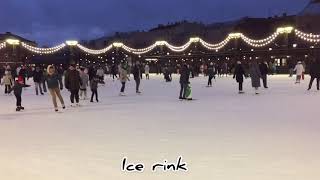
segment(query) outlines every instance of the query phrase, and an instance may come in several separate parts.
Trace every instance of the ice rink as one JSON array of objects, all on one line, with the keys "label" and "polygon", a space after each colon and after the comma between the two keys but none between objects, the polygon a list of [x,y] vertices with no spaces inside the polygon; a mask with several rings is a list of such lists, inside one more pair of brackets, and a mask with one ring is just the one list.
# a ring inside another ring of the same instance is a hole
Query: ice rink
[{"label": "ice rink", "polygon": [[[255,95],[250,83],[250,79],[246,79],[244,89],[246,93],[242,95],[237,94],[237,83],[230,77],[217,79],[212,88],[206,88],[207,79],[203,77],[192,79],[194,101],[178,101],[179,88],[178,77],[171,83],[166,83],[161,76],[151,76],[151,81],[142,80],[142,95],[135,95],[133,80],[128,83],[125,97],[119,97],[120,83],[107,78],[107,85],[99,87],[100,103],[81,102],[82,106],[78,108],[71,108],[68,93],[65,89],[63,95],[68,107],[63,113],[55,113],[49,95],[36,96],[32,86],[23,92],[23,106],[27,109],[23,112],[15,112],[15,96],[5,96],[1,87],[0,102],[0,180],[166,180],[305,180],[315,180],[320,178],[320,117],[320,93],[313,88],[311,92],[306,91],[309,77],[299,85],[294,85],[294,79],[285,75],[269,76],[269,90],[261,89],[261,95]],[[153,163],[166,161],[175,162],[180,155],[187,164],[189,172],[151,172],[150,167]],[[144,173],[126,173],[121,171],[122,157],[127,157],[131,163],[144,163],[146,167]]]}]

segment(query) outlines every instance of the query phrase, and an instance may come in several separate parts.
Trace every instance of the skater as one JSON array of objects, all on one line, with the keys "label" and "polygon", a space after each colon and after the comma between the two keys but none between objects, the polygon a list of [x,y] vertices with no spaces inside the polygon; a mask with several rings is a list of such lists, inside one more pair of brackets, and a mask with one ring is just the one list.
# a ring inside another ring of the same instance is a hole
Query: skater
[{"label": "skater", "polygon": [[114,63],[111,68],[111,72],[113,80],[114,82],[115,78],[119,78],[117,76],[118,70],[117,72],[117,67]]},{"label": "skater", "polygon": [[43,91],[42,90],[42,83],[44,76],[43,78],[43,73],[40,68],[41,67],[36,67],[34,71],[33,72],[33,80],[35,84],[35,89],[37,97],[39,95],[39,91],[40,89],[40,94],[43,95],[44,95]]},{"label": "skater", "polygon": [[140,63],[138,62],[137,61],[133,68],[132,72],[134,77],[134,79],[136,83],[136,92],[137,94],[141,94],[140,90],[139,89],[141,80],[141,76],[142,72],[141,74]]},{"label": "skater", "polygon": [[147,64],[146,63],[145,70],[145,75],[147,80],[149,80],[150,76],[150,66]]},{"label": "skater", "polygon": [[263,81],[263,85],[266,90],[268,88],[267,83],[268,70],[268,66],[266,61],[263,62],[261,62],[259,66],[259,68],[261,73],[261,77]]},{"label": "skater", "polygon": [[80,88],[80,97],[82,100],[86,100],[87,98],[87,88],[89,85],[89,76],[86,72],[85,74],[85,68],[81,67],[80,70],[81,85]]},{"label": "skater", "polygon": [[43,76],[42,80],[43,90],[46,94],[47,91],[47,77],[48,73],[47,75],[47,69],[44,68],[43,71]]},{"label": "skater", "polygon": [[208,83],[207,87],[212,87],[212,79],[214,78],[215,80],[215,72],[214,63],[213,65],[212,61],[208,67],[207,71],[208,77]]},{"label": "skater", "polygon": [[98,85],[99,79],[100,78],[96,77],[92,79],[91,78],[90,84],[90,88],[92,93],[90,102],[93,102],[94,95],[96,99],[96,102],[99,102],[98,97]]},{"label": "skater", "polygon": [[101,66],[97,71],[96,75],[97,75],[99,79],[99,83],[104,84],[105,84],[104,79],[104,70]]},{"label": "skater", "polygon": [[317,90],[320,90],[320,85],[319,87],[320,79],[320,62],[313,58],[311,63],[310,64],[310,74],[311,78],[309,84],[308,90],[311,90],[312,86],[314,80],[316,79],[317,85]]},{"label": "skater", "polygon": [[179,99],[182,100],[186,99],[186,93],[187,87],[189,83],[190,73],[190,71],[187,64],[184,64],[181,69],[180,74],[180,94]]},{"label": "skater", "polygon": [[11,89],[12,85],[13,87],[14,81],[14,80],[11,74],[11,72],[12,71],[8,70],[6,71],[5,72],[5,77],[4,75],[2,85],[5,85],[5,92],[6,96],[8,94],[9,96]]},{"label": "skater", "polygon": [[79,101],[79,91],[81,84],[81,80],[79,72],[76,70],[75,65],[70,65],[69,69],[66,73],[65,78],[65,88],[69,90],[71,94],[70,95],[71,106],[74,107],[74,103],[76,102],[76,106],[80,106]]},{"label": "skater", "polygon": [[255,90],[255,94],[258,95],[259,93],[259,87],[261,86],[260,82],[260,78],[262,78],[261,73],[259,67],[259,66],[256,61],[257,60],[253,60],[250,65],[249,69],[250,75],[252,86]]},{"label": "skater", "polygon": [[240,61],[237,61],[237,64],[234,71],[234,75],[233,78],[236,79],[237,83],[238,81],[239,87],[239,94],[243,94],[244,93],[243,88],[243,83],[245,75],[245,72],[242,65]]},{"label": "skater", "polygon": [[130,80],[127,73],[127,65],[124,63],[122,63],[119,68],[119,79],[122,85],[120,92],[120,96],[125,96],[125,92],[124,94],[126,82],[127,80],[130,81]]},{"label": "skater", "polygon": [[21,105],[22,101],[22,96],[21,98],[22,93],[22,89],[25,87],[29,87],[29,85],[25,85],[24,82],[24,81],[23,77],[19,77],[18,80],[15,81],[14,86],[10,89],[9,93],[11,93],[11,91],[13,91],[16,98],[16,111],[20,111],[26,109]]},{"label": "skater", "polygon": [[305,71],[304,67],[301,61],[298,61],[297,65],[295,66],[294,70],[296,73],[296,80],[295,84],[299,84],[301,80],[302,76],[302,75]]},{"label": "skater", "polygon": [[63,90],[63,84],[62,80],[64,72],[63,67],[61,66],[57,69],[57,73],[59,78],[59,84],[60,90]]},{"label": "skater", "polygon": [[58,96],[58,100],[59,99],[63,109],[65,109],[65,104],[63,99],[61,95],[60,89],[59,78],[60,78],[58,73],[55,69],[54,66],[50,65],[47,68],[47,79],[48,89],[52,98],[52,101],[54,106],[55,112],[58,112],[57,98]]}]

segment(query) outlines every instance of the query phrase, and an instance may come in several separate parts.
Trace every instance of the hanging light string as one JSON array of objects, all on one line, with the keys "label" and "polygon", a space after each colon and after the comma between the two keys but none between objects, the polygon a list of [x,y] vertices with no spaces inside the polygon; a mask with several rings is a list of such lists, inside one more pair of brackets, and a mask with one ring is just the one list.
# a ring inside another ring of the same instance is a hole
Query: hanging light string
[{"label": "hanging light string", "polygon": [[157,46],[158,45],[154,44],[150,46],[145,48],[140,49],[136,49],[129,47],[125,45],[122,45],[122,48],[128,52],[138,55],[144,54],[149,52],[153,50],[153,49],[157,47]]},{"label": "hanging light string", "polygon": [[280,34],[279,32],[275,32],[275,33],[264,39],[257,40],[248,38],[248,37],[242,34],[241,35],[241,39],[246,43],[251,46],[256,47],[264,47],[272,43]]},{"label": "hanging light string", "polygon": [[[88,48],[82,45],[75,41],[66,41],[66,44],[64,43],[54,47],[48,48],[40,48],[32,46],[23,42],[20,43],[24,48],[32,52],[39,54],[51,54],[61,50],[66,46],[75,46],[85,52],[89,54],[97,55],[106,53],[114,48],[123,49],[128,52],[138,55],[146,54],[154,49],[159,46],[164,46],[172,51],[177,52],[182,52],[186,50],[194,43],[199,43],[205,48],[209,50],[215,50],[217,51],[225,47],[231,40],[236,39],[242,39],[244,42],[253,47],[264,47],[270,44],[276,40],[276,38],[283,34],[289,34],[294,31],[296,36],[301,39],[308,42],[315,43],[320,42],[320,35],[310,33],[306,33],[292,27],[278,27],[276,32],[266,38],[262,39],[252,39],[248,37],[241,33],[231,33],[222,41],[218,43],[214,44],[209,43],[198,37],[189,38],[191,39],[187,43],[181,46],[176,46],[172,45],[166,41],[158,41],[151,45],[145,48],[138,49],[132,48],[120,42],[116,42],[102,49],[97,50]],[[7,43],[15,43],[7,40],[6,42],[0,42],[0,49],[5,48]]]},{"label": "hanging light string", "polygon": [[318,35],[310,33],[306,33],[301,31],[297,29],[295,29],[295,33],[297,37],[305,41],[313,43],[320,42],[320,35]]},{"label": "hanging light string", "polygon": [[52,54],[59,51],[65,47],[67,45],[63,43],[57,46],[49,48],[41,48],[32,46],[27,44],[23,42],[21,42],[22,47],[23,47],[28,50],[34,53],[39,54]]},{"label": "hanging light string", "polygon": [[6,47],[6,42],[1,42],[0,45],[0,50]]},{"label": "hanging light string", "polygon": [[113,45],[110,45],[103,49],[98,50],[90,49],[85,47],[80,44],[77,44],[77,47],[83,51],[87,53],[97,55],[105,53],[109,51],[113,48]]}]

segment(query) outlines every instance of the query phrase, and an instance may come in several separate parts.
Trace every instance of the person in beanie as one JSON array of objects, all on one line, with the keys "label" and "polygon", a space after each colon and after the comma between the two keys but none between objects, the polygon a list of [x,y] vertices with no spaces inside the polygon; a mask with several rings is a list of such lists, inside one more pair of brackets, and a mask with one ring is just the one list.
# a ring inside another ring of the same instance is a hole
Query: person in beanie
[{"label": "person in beanie", "polygon": [[69,90],[71,94],[70,95],[71,106],[74,107],[74,103],[76,102],[76,106],[80,106],[79,101],[79,92],[81,84],[81,82],[80,73],[76,70],[75,65],[70,65],[70,66],[67,72],[66,71],[65,80],[65,88]]},{"label": "person in beanie", "polygon": [[294,70],[296,73],[296,84],[299,84],[301,80],[302,76],[305,71],[305,69],[301,61],[298,61],[297,65],[295,66]]},{"label": "person in beanie", "polygon": [[24,82],[24,81],[23,77],[19,77],[18,80],[15,81],[14,86],[10,89],[9,93],[11,93],[11,91],[13,91],[16,98],[16,111],[20,111],[26,109],[21,105],[22,101],[22,96],[21,98],[22,93],[22,89],[25,87],[29,87],[29,85],[25,85]]},{"label": "person in beanie", "polygon": [[261,77],[263,81],[263,84],[264,88],[268,89],[266,88],[268,88],[267,83],[268,70],[268,66],[266,61],[262,62],[261,62],[259,66],[261,74]]},{"label": "person in beanie", "polygon": [[96,102],[99,102],[98,97],[98,84],[100,79],[97,77],[95,77],[91,79],[90,82],[90,88],[92,93],[90,102],[93,102],[94,95],[96,99]]},{"label": "person in beanie", "polygon": [[58,112],[57,98],[58,96],[58,100],[59,99],[63,109],[65,109],[65,104],[63,99],[61,95],[59,84],[59,78],[60,78],[58,73],[55,69],[54,66],[50,65],[47,68],[47,81],[48,89],[52,98],[53,104],[56,112]]},{"label": "person in beanie", "polygon": [[124,94],[126,82],[127,80],[130,81],[130,80],[127,73],[127,65],[124,63],[122,63],[119,67],[119,79],[122,85],[120,92],[120,96],[125,96],[125,92]]},{"label": "person in beanie", "polygon": [[85,70],[84,68],[80,68],[80,76],[81,80],[80,93],[80,97],[84,100],[88,99],[87,98],[87,88],[89,84],[89,76],[86,72],[85,74]]},{"label": "person in beanie", "polygon": [[181,69],[180,74],[180,92],[179,99],[181,100],[186,99],[186,91],[189,81],[190,75],[190,71],[187,65],[188,64],[184,64]]},{"label": "person in beanie", "polygon": [[233,78],[236,79],[236,80],[239,85],[239,94],[243,94],[244,93],[243,90],[243,83],[245,75],[245,72],[243,67],[240,61],[237,61],[237,64],[234,71],[234,75]]},{"label": "person in beanie", "polygon": [[208,77],[208,83],[207,87],[212,87],[212,80],[215,76],[215,70],[213,62],[212,61],[208,67],[207,71]]},{"label": "person in beanie", "polygon": [[319,86],[320,82],[320,62],[318,61],[314,58],[313,58],[311,63],[310,66],[310,74],[311,78],[309,84],[308,90],[311,90],[312,86],[314,80],[316,79],[317,85],[317,90],[320,90],[320,84]]},{"label": "person in beanie", "polygon": [[257,62],[255,61],[257,60],[253,60],[250,65],[249,67],[249,71],[251,80],[252,86],[255,90],[255,94],[259,94],[259,90],[258,92],[260,86],[261,86],[260,82],[261,74],[259,66]]},{"label": "person in beanie", "polygon": [[33,80],[35,84],[36,95],[39,95],[39,88],[40,90],[40,94],[43,95],[44,95],[43,91],[42,90],[42,81],[44,77],[43,78],[43,73],[40,68],[41,67],[36,67],[34,71],[33,72]]},{"label": "person in beanie", "polygon": [[138,62],[137,61],[133,68],[132,72],[134,77],[134,79],[136,83],[136,92],[137,94],[141,94],[140,90],[139,89],[141,80],[141,76],[142,72],[141,74],[140,63]]}]

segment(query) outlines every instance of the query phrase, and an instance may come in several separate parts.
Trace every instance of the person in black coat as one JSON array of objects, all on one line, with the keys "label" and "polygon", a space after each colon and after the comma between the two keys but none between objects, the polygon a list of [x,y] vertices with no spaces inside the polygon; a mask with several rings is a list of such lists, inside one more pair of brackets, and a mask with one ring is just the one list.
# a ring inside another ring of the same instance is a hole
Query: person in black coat
[{"label": "person in black coat", "polygon": [[70,97],[71,105],[72,106],[74,106],[74,100],[76,100],[76,105],[79,106],[79,92],[81,84],[81,81],[80,74],[76,69],[74,65],[70,65],[69,69],[66,73],[65,78],[65,88],[69,90],[71,93]]},{"label": "person in black coat", "polygon": [[139,62],[136,62],[136,63],[133,68],[132,71],[132,73],[134,77],[134,79],[136,83],[136,93],[139,94],[141,93],[139,90],[141,80],[141,76],[142,74],[141,70],[140,66],[141,67]]},{"label": "person in black coat", "polygon": [[12,90],[13,91],[16,98],[16,111],[20,111],[26,109],[21,105],[22,101],[22,96],[21,98],[22,93],[22,89],[25,87],[29,87],[29,85],[25,85],[24,82],[23,77],[20,77],[19,79],[14,82],[14,85],[9,91],[10,94]]},{"label": "person in black coat", "polygon": [[316,78],[317,81],[317,90],[320,90],[319,84],[320,82],[320,64],[319,60],[313,59],[312,58],[312,62],[310,64],[310,75],[311,77],[309,85],[308,90],[311,90],[313,82]]},{"label": "person in black coat", "polygon": [[267,62],[263,61],[265,62],[261,62],[259,66],[259,67],[261,74],[261,79],[263,80],[263,84],[264,88],[268,88],[267,83],[268,67]]},{"label": "person in black coat", "polygon": [[35,84],[36,95],[38,95],[39,94],[39,90],[40,88],[40,93],[41,95],[45,95],[44,94],[42,90],[42,85],[43,77],[44,79],[43,73],[40,68],[41,67],[36,67],[34,71],[33,72],[33,80]]},{"label": "person in black coat", "polygon": [[212,79],[215,78],[215,68],[213,63],[211,62],[209,66],[208,67],[207,73],[208,75],[208,86],[206,87],[212,87]]},{"label": "person in black coat", "polygon": [[233,78],[236,79],[237,83],[238,81],[239,87],[239,94],[245,93],[243,91],[243,83],[245,75],[245,72],[242,65],[240,61],[238,61],[236,66],[235,69]]},{"label": "person in black coat", "polygon": [[180,86],[181,84],[180,93],[179,99],[186,99],[186,90],[189,83],[190,73],[190,71],[187,65],[188,64],[184,64],[181,69],[180,72]]}]

